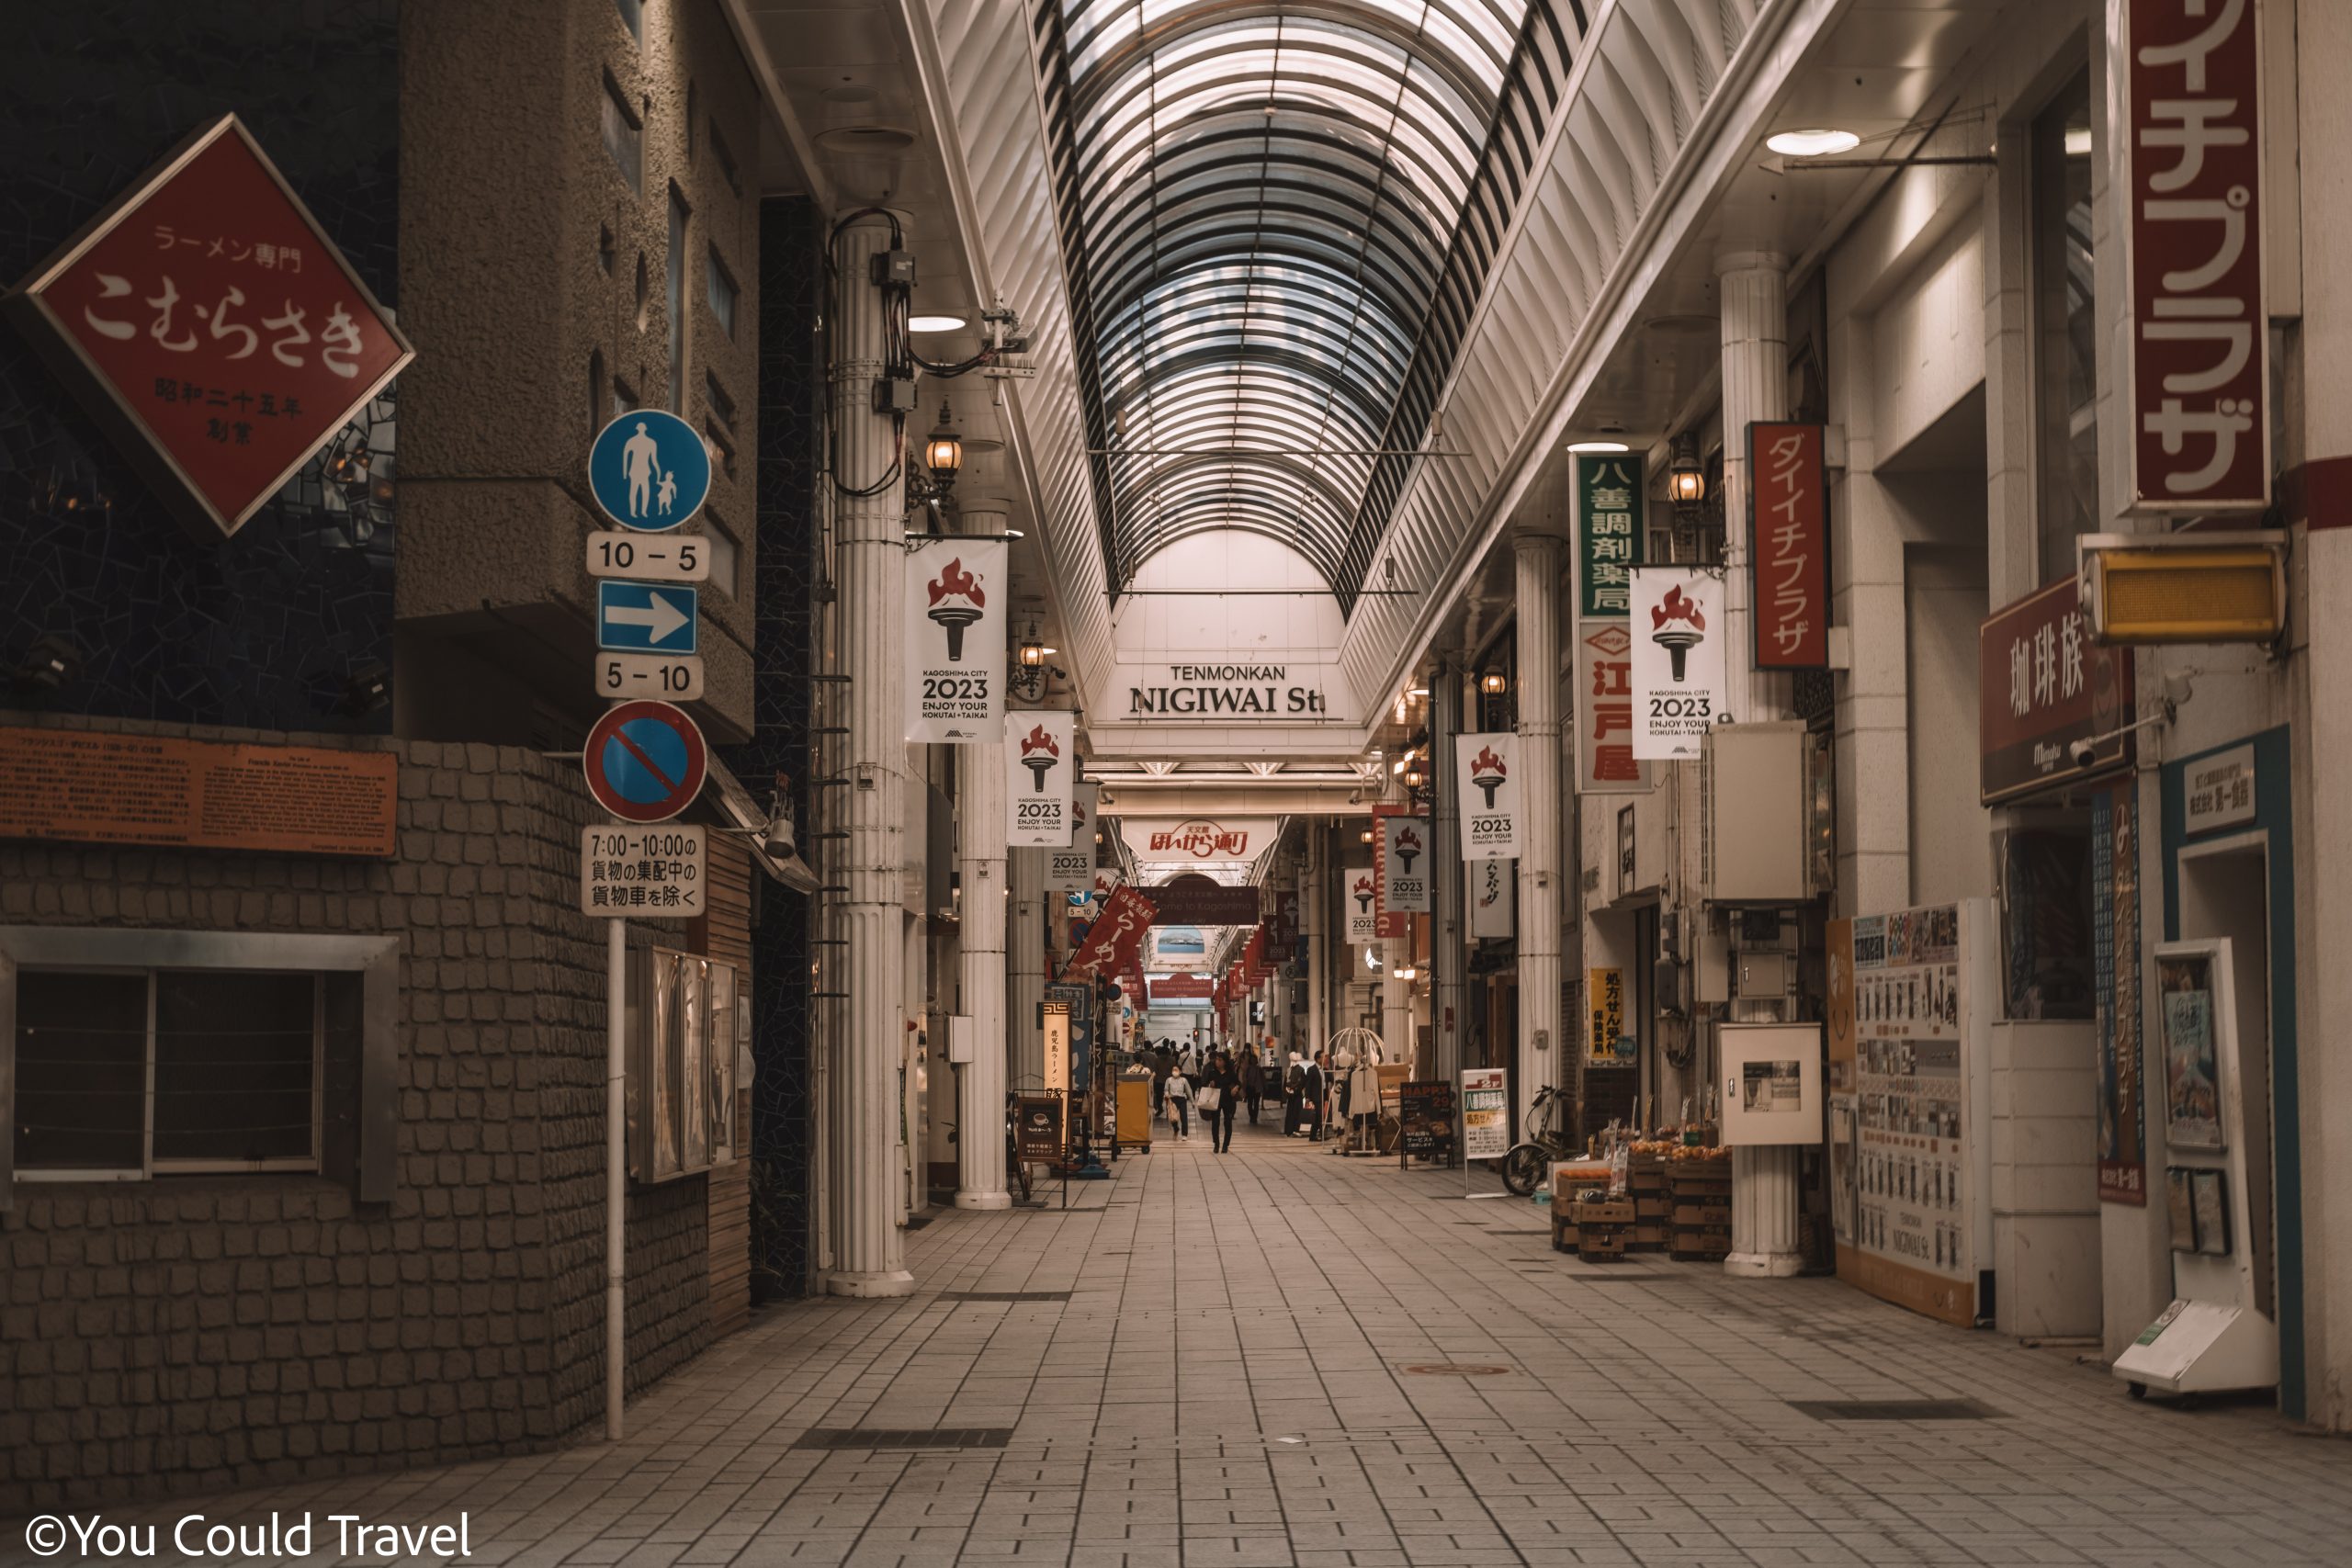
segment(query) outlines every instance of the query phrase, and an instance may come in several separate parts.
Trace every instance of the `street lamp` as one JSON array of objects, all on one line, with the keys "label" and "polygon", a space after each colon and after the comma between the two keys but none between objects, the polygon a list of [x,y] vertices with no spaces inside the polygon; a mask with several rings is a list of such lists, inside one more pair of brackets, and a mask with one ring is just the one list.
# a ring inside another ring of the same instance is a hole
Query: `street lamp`
[{"label": "street lamp", "polygon": [[943,396],[938,423],[927,440],[923,449],[923,462],[941,490],[951,488],[962,465],[964,451],[960,436],[954,426],[947,400]]},{"label": "street lamp", "polygon": [[1677,437],[1669,469],[1668,496],[1678,511],[1689,512],[1697,508],[1706,498],[1706,480],[1698,453],[1695,434],[1687,430]]}]

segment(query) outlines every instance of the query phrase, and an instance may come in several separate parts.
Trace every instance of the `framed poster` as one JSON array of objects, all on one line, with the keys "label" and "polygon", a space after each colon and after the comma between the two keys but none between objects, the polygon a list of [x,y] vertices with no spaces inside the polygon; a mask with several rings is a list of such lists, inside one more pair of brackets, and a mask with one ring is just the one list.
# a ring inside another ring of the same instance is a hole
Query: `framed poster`
[{"label": "framed poster", "polygon": [[2156,965],[2165,1078],[2166,1144],[2179,1149],[2222,1151],[2226,1146],[2222,1111],[2218,1030],[2230,1026],[2231,1011],[2221,1005],[2227,976],[2208,945],[2198,951],[2174,952],[2159,956]]},{"label": "framed poster", "polygon": [[2183,1168],[2174,1167],[2166,1169],[2165,1192],[2171,1252],[2192,1253],[2197,1250],[2197,1235],[2192,1196],[2192,1179],[2195,1173]]},{"label": "framed poster", "polygon": [[2200,1169],[2188,1172],[2195,1224],[2196,1251],[2203,1256],[2228,1257],[2232,1250],[2226,1196],[2226,1174],[2220,1170]]},{"label": "framed poster", "polygon": [[1720,1024],[1719,1029],[1723,1143],[1728,1146],[1815,1145],[1822,1143],[1824,1123],[1821,1077],[1823,1033],[1818,1023]]},{"label": "framed poster", "polygon": [[1479,1068],[1461,1071],[1461,1123],[1464,1158],[1467,1160],[1501,1158],[1510,1148],[1508,1071],[1502,1068]]}]

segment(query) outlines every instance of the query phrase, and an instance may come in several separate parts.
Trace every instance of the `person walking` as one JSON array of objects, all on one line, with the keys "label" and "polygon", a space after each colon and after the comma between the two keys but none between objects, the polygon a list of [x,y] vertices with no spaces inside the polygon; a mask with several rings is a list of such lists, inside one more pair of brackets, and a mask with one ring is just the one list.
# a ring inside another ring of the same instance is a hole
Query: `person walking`
[{"label": "person walking", "polygon": [[1238,1080],[1248,1108],[1250,1124],[1257,1125],[1264,1089],[1265,1070],[1257,1053],[1245,1047],[1243,1061],[1239,1070]]},{"label": "person walking", "polygon": [[1229,1151],[1238,1107],[1236,1102],[1242,1092],[1240,1075],[1230,1056],[1221,1051],[1211,1057],[1202,1087],[1200,1102],[1211,1134],[1214,1151],[1220,1154]]},{"label": "person walking", "polygon": [[1303,1058],[1294,1050],[1290,1055],[1283,1083],[1285,1135],[1295,1137],[1302,1135],[1303,1099],[1306,1084],[1306,1071]]},{"label": "person walking", "polygon": [[1171,1072],[1166,1081],[1165,1091],[1168,1117],[1170,1124],[1176,1131],[1176,1140],[1181,1143],[1189,1141],[1190,1109],[1193,1089],[1190,1079],[1181,1073]]},{"label": "person walking", "polygon": [[1153,1105],[1155,1115],[1162,1112],[1165,1108],[1167,1084],[1174,1066],[1174,1056],[1169,1042],[1163,1038],[1152,1058],[1153,1089]]},{"label": "person walking", "polygon": [[1306,1070],[1303,1095],[1303,1110],[1309,1125],[1309,1134],[1312,1141],[1321,1141],[1325,1129],[1325,1100],[1329,1081],[1325,1054],[1318,1050]]}]

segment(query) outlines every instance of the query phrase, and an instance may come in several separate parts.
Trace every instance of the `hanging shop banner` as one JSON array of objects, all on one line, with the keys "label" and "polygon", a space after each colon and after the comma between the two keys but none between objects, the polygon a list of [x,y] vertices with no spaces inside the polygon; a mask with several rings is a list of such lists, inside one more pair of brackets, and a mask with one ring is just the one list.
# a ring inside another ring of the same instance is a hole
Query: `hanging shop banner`
[{"label": "hanging shop banner", "polygon": [[1702,570],[1674,568],[1636,568],[1633,573],[1633,749],[1634,757],[1650,760],[1695,760],[1701,756],[1707,732],[1727,716],[1722,580]]},{"label": "hanging shop banner", "polygon": [[2135,784],[2129,782],[2091,795],[2092,889],[2095,1021],[2099,1055],[2099,1089],[2098,1189],[2100,1201],[2143,1207],[2147,1202],[2140,1018],[2141,984]]},{"label": "hanging shop banner", "polygon": [[1587,1039],[1588,1061],[1600,1065],[1616,1066],[1617,1042],[1624,1031],[1623,971],[1616,967],[1595,967],[1588,970],[1589,1030]]},{"label": "hanging shop banner", "polygon": [[1004,743],[1009,795],[1008,845],[1017,847],[1067,848],[1070,840],[1071,793],[1075,767],[1074,716],[1067,712],[1023,713]]},{"label": "hanging shop banner", "polygon": [[[1985,807],[2130,767],[2135,755],[2130,716],[2134,701],[2132,649],[2093,644],[2086,637],[2075,578],[2068,577],[1999,610],[1981,624],[1979,643],[1980,799]],[[2078,756],[2075,741],[2093,742]]]},{"label": "hanging shop banner", "polygon": [[1048,850],[1046,855],[1046,891],[1065,897],[1091,892],[1095,869],[1093,846],[1090,840],[1083,848]]},{"label": "hanging shop banner", "polygon": [[1345,940],[1352,944],[1364,944],[1379,940],[1378,915],[1375,908],[1378,887],[1373,865],[1365,864],[1345,868],[1342,890],[1346,917]]},{"label": "hanging shop banner", "polygon": [[1462,1070],[1460,1104],[1464,1157],[1467,1160],[1500,1158],[1510,1151],[1510,1104],[1507,1068],[1481,1068]]},{"label": "hanging shop banner", "polygon": [[[1389,852],[1392,839],[1386,825],[1388,818],[1405,817],[1410,808],[1403,804],[1374,805],[1371,809],[1374,831],[1374,908],[1376,919],[1375,934],[1381,940],[1399,939],[1408,935],[1409,925],[1408,912],[1393,908],[1387,901],[1391,859]],[[1426,835],[1421,836],[1421,846],[1426,847]]]},{"label": "hanging shop banner", "polygon": [[1074,784],[1072,794],[1071,826],[1069,847],[1074,850],[1082,848],[1091,852],[1097,840],[1099,805],[1102,788],[1099,782],[1080,780]]},{"label": "hanging shop banner", "polygon": [[2208,513],[2264,508],[2269,501],[2267,311],[2264,290],[2264,114],[2258,6],[2248,0],[2125,0],[2123,45],[2112,58],[2124,62],[2125,150],[2128,168],[2125,258],[2131,330],[2127,336],[2132,495],[2143,510]]},{"label": "hanging shop banner", "polygon": [[1269,893],[1263,900],[1270,907],[1263,919],[1267,949],[1277,964],[1286,960],[1296,946],[1299,935],[1299,913],[1300,897],[1296,891],[1276,890]]},{"label": "hanging shop banner", "polygon": [[1138,963],[1146,937],[1154,918],[1150,903],[1136,890],[1124,886],[1113,890],[1099,917],[1093,920],[1065,969],[1065,976],[1124,974]]},{"label": "hanging shop banner", "polygon": [[414,350],[241,121],[230,114],[195,132],[7,294],[7,307],[35,346],[199,540],[232,536],[413,358]]},{"label": "hanging shop banner", "polygon": [[1431,855],[1430,852],[1430,823],[1423,818],[1400,816],[1383,818],[1381,841],[1383,874],[1381,906],[1385,913],[1401,915],[1430,912]]},{"label": "hanging shop banner", "polygon": [[1825,427],[1813,423],[1755,423],[1748,425],[1754,665],[1758,670],[1825,670],[1828,667],[1829,574]]},{"label": "hanging shop banner", "polygon": [[1585,795],[1649,793],[1656,784],[1653,765],[1635,757],[1633,741],[1632,634],[1626,619],[1580,620],[1575,625],[1577,677],[1570,716],[1577,736],[1577,793]]},{"label": "hanging shop banner", "polygon": [[1002,684],[1007,640],[1008,544],[1000,540],[954,539],[928,543],[905,558],[904,584],[907,655],[907,739],[913,742],[984,743],[1001,739],[1005,732]]},{"label": "hanging shop banner", "polygon": [[1577,545],[1576,567],[1580,614],[1587,616],[1625,616],[1631,613],[1631,569],[1643,560],[1644,466],[1640,457],[1629,455],[1580,456],[1577,459]]},{"label": "hanging shop banner", "polygon": [[1469,863],[1466,891],[1470,935],[1476,940],[1510,940],[1515,933],[1514,908],[1515,861],[1487,860]]},{"label": "hanging shop banner", "polygon": [[1517,736],[1510,731],[1463,735],[1455,737],[1463,859],[1467,863],[1516,859],[1521,853],[1518,820],[1521,786],[1517,773]]},{"label": "hanging shop banner", "polygon": [[1264,852],[1280,833],[1279,818],[1156,818],[1122,815],[1119,818],[1121,836],[1137,863],[1187,865],[1216,862],[1250,862]]},{"label": "hanging shop banner", "polygon": [[[1256,925],[1262,917],[1262,900],[1258,887],[1218,884],[1198,874],[1188,874],[1144,891],[1154,906],[1159,925],[1189,927]],[[1200,941],[1197,931],[1193,940]]]}]

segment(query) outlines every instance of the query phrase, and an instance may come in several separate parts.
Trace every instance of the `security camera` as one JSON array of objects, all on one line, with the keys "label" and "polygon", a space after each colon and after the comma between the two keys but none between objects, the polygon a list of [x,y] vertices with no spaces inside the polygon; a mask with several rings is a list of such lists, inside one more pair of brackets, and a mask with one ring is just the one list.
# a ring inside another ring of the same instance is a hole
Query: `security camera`
[{"label": "security camera", "polygon": [[2097,746],[2094,740],[2088,738],[2078,738],[2069,743],[2068,753],[2071,763],[2077,768],[2090,767],[2097,758]]}]

